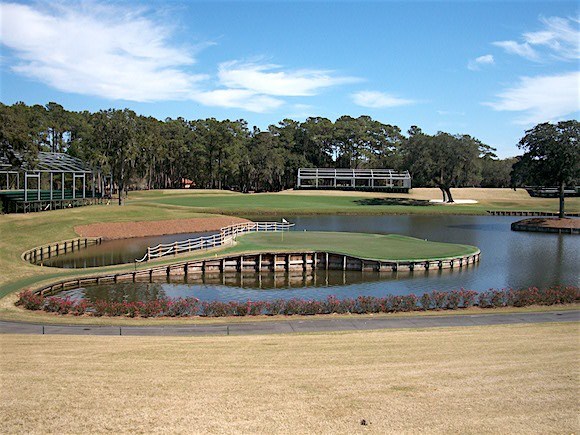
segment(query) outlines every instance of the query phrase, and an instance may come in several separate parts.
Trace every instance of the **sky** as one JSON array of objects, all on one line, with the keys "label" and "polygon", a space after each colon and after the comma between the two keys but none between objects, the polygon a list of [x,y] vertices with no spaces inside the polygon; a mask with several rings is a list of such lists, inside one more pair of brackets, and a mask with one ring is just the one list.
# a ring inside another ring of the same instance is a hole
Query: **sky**
[{"label": "sky", "polygon": [[68,0],[0,2],[0,102],[10,105],[21,100],[30,105],[54,101],[73,111],[129,108],[145,116],[193,119],[213,117],[219,119],[245,119],[249,125],[263,129],[286,118],[302,121],[313,115],[335,120],[342,115],[368,115],[381,122],[399,126],[404,133],[414,124],[430,135],[442,130],[452,134],[468,134],[497,149],[500,158],[521,154],[516,145],[527,130],[539,123],[580,118],[580,1],[356,1],[258,1],[74,1]]}]

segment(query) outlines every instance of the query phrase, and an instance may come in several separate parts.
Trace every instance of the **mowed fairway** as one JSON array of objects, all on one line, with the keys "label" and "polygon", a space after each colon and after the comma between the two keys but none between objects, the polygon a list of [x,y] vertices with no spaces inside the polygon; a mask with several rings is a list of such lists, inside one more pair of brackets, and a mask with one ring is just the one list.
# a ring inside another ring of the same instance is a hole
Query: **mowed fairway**
[{"label": "mowed fairway", "polygon": [[[199,195],[197,190],[188,191],[134,192],[131,202],[138,203],[144,202],[157,205],[187,207],[200,212],[206,212],[243,215],[316,214],[485,214],[487,210],[527,210],[558,211],[558,199],[532,198],[523,190],[515,191],[508,189],[454,189],[457,199],[476,199],[478,204],[430,204],[429,199],[442,199],[439,189],[430,188],[412,189],[409,194],[399,193],[327,191],[288,191],[277,193],[245,194],[235,193]],[[580,198],[566,198],[567,211],[580,211]]]},{"label": "mowed fairway", "polygon": [[2,355],[0,362],[0,432],[5,433],[335,433],[577,433],[579,429],[578,324],[551,324],[521,325],[274,336],[251,336],[210,338],[59,336],[0,336]]},{"label": "mowed fairway", "polygon": [[386,235],[338,232],[321,232],[317,231],[305,232],[261,233],[250,233],[238,237],[235,250],[244,252],[309,251],[317,250],[350,255],[360,258],[398,261],[448,257],[470,255],[476,253],[478,249],[472,246],[428,241],[394,234]]}]

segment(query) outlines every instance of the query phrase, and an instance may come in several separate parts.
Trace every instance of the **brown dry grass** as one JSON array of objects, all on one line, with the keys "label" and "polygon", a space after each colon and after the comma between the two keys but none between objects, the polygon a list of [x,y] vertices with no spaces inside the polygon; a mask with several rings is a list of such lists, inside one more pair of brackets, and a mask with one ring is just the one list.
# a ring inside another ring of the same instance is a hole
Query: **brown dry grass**
[{"label": "brown dry grass", "polygon": [[102,237],[110,240],[117,239],[186,233],[217,231],[223,227],[248,221],[247,219],[230,216],[212,216],[210,217],[201,217],[186,219],[174,219],[154,221],[118,222],[95,223],[83,225],[78,225],[74,227],[75,232],[82,237]]},{"label": "brown dry grass", "polygon": [[[524,325],[274,336],[212,337],[194,338],[160,337],[0,336],[2,355],[0,362],[0,431],[4,433],[87,433],[107,432],[166,433],[402,433],[574,433],[579,431],[578,379],[579,324]],[[362,418],[370,424],[362,427]]]}]

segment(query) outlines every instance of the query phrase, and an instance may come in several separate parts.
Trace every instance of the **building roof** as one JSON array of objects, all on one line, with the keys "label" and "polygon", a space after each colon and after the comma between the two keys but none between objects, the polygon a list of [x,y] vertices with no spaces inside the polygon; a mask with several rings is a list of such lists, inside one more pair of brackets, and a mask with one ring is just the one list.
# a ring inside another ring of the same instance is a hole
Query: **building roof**
[{"label": "building roof", "polygon": [[63,153],[39,152],[35,161],[31,164],[27,163],[19,153],[15,152],[15,157],[19,160],[23,162],[20,166],[11,165],[6,156],[0,156],[0,171],[12,171],[21,172],[25,171],[42,172],[92,172],[93,168],[78,158]]}]

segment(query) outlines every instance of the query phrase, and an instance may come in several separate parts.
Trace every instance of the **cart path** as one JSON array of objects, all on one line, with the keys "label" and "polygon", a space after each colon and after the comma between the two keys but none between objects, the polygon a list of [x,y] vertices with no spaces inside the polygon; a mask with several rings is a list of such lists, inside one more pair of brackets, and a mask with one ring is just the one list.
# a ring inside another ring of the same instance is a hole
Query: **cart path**
[{"label": "cart path", "polygon": [[57,334],[82,335],[174,336],[247,335],[348,331],[357,331],[379,329],[397,329],[476,326],[563,322],[580,322],[580,310],[568,310],[530,313],[456,315],[428,316],[413,316],[393,318],[387,316],[356,318],[330,318],[294,319],[259,322],[237,322],[213,324],[170,325],[160,326],[106,326],[84,325],[63,325],[0,321],[0,334]]}]

